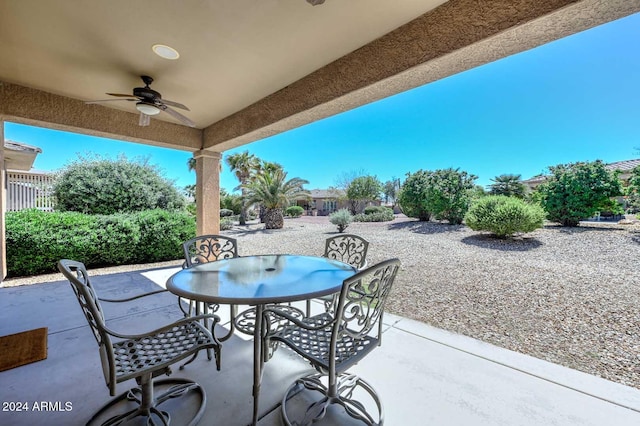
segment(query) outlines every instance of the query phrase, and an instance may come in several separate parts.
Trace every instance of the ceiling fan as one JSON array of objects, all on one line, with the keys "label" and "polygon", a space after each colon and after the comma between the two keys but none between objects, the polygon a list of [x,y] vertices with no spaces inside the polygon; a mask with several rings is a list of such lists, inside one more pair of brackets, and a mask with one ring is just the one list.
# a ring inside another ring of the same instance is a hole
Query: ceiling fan
[{"label": "ceiling fan", "polygon": [[141,112],[139,123],[140,126],[148,126],[150,123],[150,116],[159,114],[162,111],[172,116],[188,126],[195,127],[195,123],[185,116],[170,107],[173,107],[188,111],[190,110],[185,105],[172,101],[162,99],[161,94],[148,86],[154,81],[152,77],[142,75],[141,78],[146,87],[137,87],[133,89],[133,95],[114,93],[105,93],[108,95],[118,97],[118,99],[111,99],[99,100],[84,102],[90,104],[114,101],[135,101],[137,110]]}]

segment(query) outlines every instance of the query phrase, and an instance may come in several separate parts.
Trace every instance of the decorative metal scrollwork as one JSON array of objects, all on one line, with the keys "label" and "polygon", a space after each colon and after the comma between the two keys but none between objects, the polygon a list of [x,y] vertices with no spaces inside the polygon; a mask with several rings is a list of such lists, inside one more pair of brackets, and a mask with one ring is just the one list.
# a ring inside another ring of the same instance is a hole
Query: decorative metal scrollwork
[{"label": "decorative metal scrollwork", "polygon": [[189,267],[196,264],[200,264],[222,259],[233,258],[238,256],[237,249],[237,244],[235,239],[216,235],[204,235],[188,241],[184,244],[186,266]]},{"label": "decorative metal scrollwork", "polygon": [[343,234],[327,239],[325,247],[325,252],[324,257],[346,263],[359,269],[365,266],[366,262],[366,257],[368,249],[368,242],[360,237],[352,234]]}]

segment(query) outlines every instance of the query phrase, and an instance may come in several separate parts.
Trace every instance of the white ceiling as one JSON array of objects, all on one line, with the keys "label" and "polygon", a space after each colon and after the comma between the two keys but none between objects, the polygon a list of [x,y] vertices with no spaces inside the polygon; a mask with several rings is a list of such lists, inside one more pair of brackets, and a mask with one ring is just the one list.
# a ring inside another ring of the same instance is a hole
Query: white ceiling
[{"label": "white ceiling", "polygon": [[[1,0],[0,7],[0,80],[86,101],[107,98],[106,92],[131,93],[133,87],[142,86],[140,75],[151,75],[155,80],[151,87],[161,93],[163,98],[186,104],[192,111],[184,113],[202,129],[238,111],[442,4],[445,0],[327,0],[323,5],[313,6],[302,0]],[[178,50],[181,56],[176,62],[163,59],[152,53],[151,46],[158,43],[168,45]],[[103,104],[109,107],[135,112],[134,102],[121,101]],[[177,122],[165,113],[156,117],[170,122]]]}]

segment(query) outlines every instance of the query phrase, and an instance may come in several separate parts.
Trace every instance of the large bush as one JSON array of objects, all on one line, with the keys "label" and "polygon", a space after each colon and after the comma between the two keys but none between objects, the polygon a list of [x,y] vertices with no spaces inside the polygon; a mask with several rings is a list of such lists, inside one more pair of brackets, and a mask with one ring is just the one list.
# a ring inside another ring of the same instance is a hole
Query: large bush
[{"label": "large bush", "polygon": [[449,168],[433,171],[419,171],[413,174],[409,174],[402,188],[399,201],[404,213],[411,217],[416,217],[422,220],[428,220],[431,215],[440,220],[444,219],[453,224],[460,224],[469,207],[471,200],[471,195],[476,177],[458,169]]},{"label": "large bush", "polygon": [[133,212],[158,208],[171,210],[184,208],[186,204],[185,198],[171,182],[162,177],[156,167],[149,164],[145,161],[130,161],[124,156],[120,156],[116,161],[95,156],[90,158],[81,157],[77,160],[65,166],[57,176],[53,186],[53,191],[56,201],[56,211],[73,211],[88,214],[112,214],[122,212]]},{"label": "large bush", "polygon": [[107,215],[87,215],[75,212],[43,212],[36,210],[25,210],[18,212],[7,212],[6,217],[7,264],[9,276],[21,276],[56,271],[56,262],[64,257],[81,261],[89,267],[179,259],[183,256],[181,244],[196,235],[195,218],[186,212],[169,212],[161,210],[142,211],[138,213]]},{"label": "large bush", "polygon": [[532,204],[528,204],[521,200],[516,198],[499,195],[483,197],[474,201],[465,217],[465,223],[472,229],[478,231],[488,231],[499,237],[510,237],[517,233],[524,233],[531,232],[543,226],[545,215],[544,210],[538,205]]},{"label": "large bush", "polygon": [[629,213],[635,213],[640,212],[640,166],[633,169],[632,174],[629,180],[629,185],[625,188],[627,197],[627,201]]},{"label": "large bush", "polygon": [[431,213],[427,200],[429,196],[430,186],[429,178],[432,172],[425,170],[420,170],[412,174],[408,172],[407,178],[401,188],[400,193],[398,198],[398,202],[403,213],[409,217],[417,218],[421,221],[430,221]]},{"label": "large bush", "polygon": [[582,162],[558,165],[550,167],[551,174],[544,183],[537,188],[541,204],[546,211],[549,220],[560,223],[564,226],[577,226],[581,220],[592,216],[604,206],[608,206],[610,198],[621,195],[621,183],[615,174],[607,170],[601,160],[599,160],[594,162]]},{"label": "large bush", "polygon": [[301,216],[305,212],[304,211],[303,207],[299,206],[289,206],[285,211],[285,212],[288,216],[296,218]]}]

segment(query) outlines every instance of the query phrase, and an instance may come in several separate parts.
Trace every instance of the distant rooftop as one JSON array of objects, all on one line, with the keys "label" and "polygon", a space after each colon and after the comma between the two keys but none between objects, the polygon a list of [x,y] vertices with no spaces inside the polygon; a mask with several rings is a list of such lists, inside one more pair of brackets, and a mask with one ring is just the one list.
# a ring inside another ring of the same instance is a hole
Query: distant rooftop
[{"label": "distant rooftop", "polygon": [[311,196],[311,198],[338,198],[344,195],[344,191],[337,189],[313,189],[309,191]]},{"label": "distant rooftop", "polygon": [[605,169],[613,171],[613,170],[624,171],[631,171],[636,167],[640,166],[640,159],[632,159],[630,160],[626,160],[612,163],[605,165]]},{"label": "distant rooftop", "polygon": [[[610,163],[605,165],[605,168],[610,171],[630,172],[637,167],[640,166],[640,159],[631,159],[617,162]],[[547,177],[546,175],[538,175],[531,178],[522,181],[523,183],[528,184],[537,184],[541,183],[545,181]]]}]

